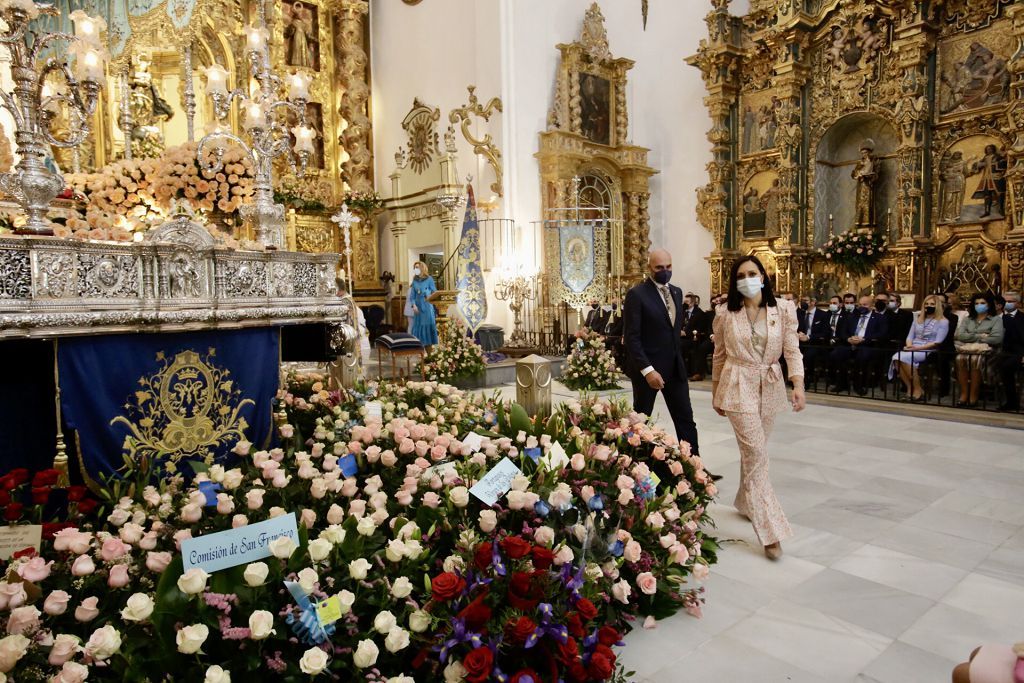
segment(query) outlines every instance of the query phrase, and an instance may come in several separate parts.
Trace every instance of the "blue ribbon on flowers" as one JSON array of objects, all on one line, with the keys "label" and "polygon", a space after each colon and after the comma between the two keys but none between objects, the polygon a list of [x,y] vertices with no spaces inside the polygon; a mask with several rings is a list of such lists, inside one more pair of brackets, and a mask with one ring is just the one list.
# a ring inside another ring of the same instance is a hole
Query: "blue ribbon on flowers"
[{"label": "blue ribbon on flowers", "polygon": [[641,482],[637,483],[634,489],[635,494],[646,500],[651,500],[655,498],[656,494],[656,485],[650,476],[648,476]]},{"label": "blue ribbon on flowers", "polygon": [[470,632],[466,629],[465,620],[457,618],[452,620],[452,636],[446,640],[440,649],[440,660],[443,664],[447,659],[450,649],[462,643],[469,643],[474,649],[483,645],[480,633]]},{"label": "blue ribbon on flowers", "polygon": [[553,614],[553,610],[551,605],[547,603],[542,603],[538,606],[541,616],[541,623],[527,639],[524,648],[529,649],[533,647],[539,642],[540,638],[546,635],[551,637],[560,643],[565,644],[568,638],[568,632],[566,626],[558,624],[552,624],[551,621]]},{"label": "blue ribbon on flowers", "polygon": [[302,589],[296,582],[285,581],[286,586],[298,605],[300,611],[297,618],[291,610],[286,617],[286,622],[291,628],[294,634],[306,645],[319,645],[327,641],[337,631],[334,623],[323,625],[318,618],[315,606]]}]

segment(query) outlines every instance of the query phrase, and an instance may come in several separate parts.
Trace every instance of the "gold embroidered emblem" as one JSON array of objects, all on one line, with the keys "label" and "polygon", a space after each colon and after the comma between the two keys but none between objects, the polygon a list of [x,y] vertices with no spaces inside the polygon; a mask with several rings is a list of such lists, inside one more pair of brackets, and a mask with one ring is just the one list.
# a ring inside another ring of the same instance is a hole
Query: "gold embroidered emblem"
[{"label": "gold embroidered emblem", "polygon": [[124,423],[131,432],[125,439],[125,455],[133,458],[165,458],[175,463],[183,457],[205,456],[224,445],[243,438],[247,423],[239,414],[242,408],[255,401],[243,397],[226,369],[216,365],[211,361],[217,350],[210,348],[205,358],[191,350],[182,351],[169,361],[162,352],[155,359],[163,365],[155,374],[138,378],[139,388],[124,406],[127,414],[113,418],[110,424]]}]

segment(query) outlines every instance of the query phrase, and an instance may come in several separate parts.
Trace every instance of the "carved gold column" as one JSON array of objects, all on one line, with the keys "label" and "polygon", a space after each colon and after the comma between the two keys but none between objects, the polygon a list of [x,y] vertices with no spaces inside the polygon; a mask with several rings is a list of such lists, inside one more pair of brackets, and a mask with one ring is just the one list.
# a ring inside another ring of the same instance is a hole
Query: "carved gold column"
[{"label": "carved gold column", "polygon": [[927,248],[931,239],[929,201],[931,183],[924,172],[926,156],[928,152],[929,123],[932,115],[927,91],[928,81],[928,65],[935,46],[935,29],[918,13],[909,13],[895,30],[894,43],[895,61],[901,75],[900,92],[894,111],[901,141],[896,151],[898,190],[894,218],[896,222],[896,240],[891,250],[894,261],[894,284],[897,291],[924,293],[931,257]]},{"label": "carved gold column", "polygon": [[708,133],[708,139],[712,145],[713,160],[707,164],[709,182],[697,190],[697,219],[713,236],[715,247],[708,259],[711,269],[711,286],[713,291],[721,291],[723,270],[734,257],[737,236],[731,209],[735,204],[735,143],[730,132],[733,122],[732,112],[737,101],[739,89],[737,79],[741,50],[731,40],[738,32],[738,20],[728,13],[728,0],[713,0],[714,9],[706,17],[710,37],[703,41],[697,54],[687,59],[687,63],[700,69],[708,94],[704,101],[712,120],[712,126]]},{"label": "carved gold column", "polygon": [[340,7],[338,41],[338,78],[344,90],[340,105],[340,114],[347,126],[341,135],[341,144],[348,157],[342,164],[342,180],[352,191],[373,192],[373,159],[370,145],[371,123],[368,110],[370,95],[368,80],[368,57],[364,46],[365,22],[369,9],[368,0],[341,0]]}]

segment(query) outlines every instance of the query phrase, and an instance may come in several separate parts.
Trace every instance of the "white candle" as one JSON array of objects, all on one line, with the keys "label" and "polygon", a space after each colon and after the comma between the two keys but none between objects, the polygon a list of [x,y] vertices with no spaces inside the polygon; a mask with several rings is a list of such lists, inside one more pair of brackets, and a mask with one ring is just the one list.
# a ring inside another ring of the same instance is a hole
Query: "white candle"
[{"label": "white candle", "polygon": [[83,10],[76,10],[70,14],[69,18],[73,21],[75,34],[76,38],[83,43],[96,48],[101,48],[100,37],[100,32],[106,28],[106,22],[101,18],[95,18],[88,15]]},{"label": "white candle", "polygon": [[294,148],[296,153],[306,152],[311,153],[314,151],[313,142],[316,136],[316,131],[308,126],[296,126],[291,129],[295,139],[295,143]]},{"label": "white candle", "polygon": [[228,72],[225,68],[215,63],[205,69],[206,85],[207,93],[212,96],[216,95],[227,96],[227,82]]},{"label": "white candle", "polygon": [[243,128],[246,130],[260,129],[265,127],[265,115],[264,108],[257,102],[250,102],[244,106],[244,115]]},{"label": "white candle", "polygon": [[248,50],[253,51],[262,52],[266,45],[269,39],[269,32],[267,28],[263,27],[250,26],[245,29]]},{"label": "white candle", "polygon": [[300,73],[294,73],[289,76],[288,81],[288,96],[289,100],[309,100],[309,87],[311,79],[308,74]]},{"label": "white candle", "polygon": [[79,79],[85,81],[99,82],[103,80],[105,76],[103,60],[99,52],[94,49],[90,48],[81,53],[78,59],[76,72]]}]

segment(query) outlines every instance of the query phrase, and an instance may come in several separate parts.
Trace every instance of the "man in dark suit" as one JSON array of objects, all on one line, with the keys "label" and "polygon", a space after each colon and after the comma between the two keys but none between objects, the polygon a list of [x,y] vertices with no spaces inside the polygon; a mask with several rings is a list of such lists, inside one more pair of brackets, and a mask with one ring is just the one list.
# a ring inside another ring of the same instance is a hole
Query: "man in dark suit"
[{"label": "man in dark suit", "polygon": [[801,298],[800,307],[797,312],[798,318],[798,338],[800,342],[800,348],[804,359],[805,373],[810,377],[815,371],[817,362],[823,355],[827,355],[830,351],[830,344],[832,337],[831,318],[834,314],[838,325],[839,307],[839,297],[833,297],[834,302],[837,309],[835,313],[817,309],[817,299],[812,295],[806,295]]},{"label": "man in dark suit", "polygon": [[619,367],[624,367],[625,358],[622,338],[624,325],[622,312],[619,307],[619,301],[613,300],[610,306],[611,311],[603,332],[605,336],[605,346],[612,354]]},{"label": "man in dark suit", "polygon": [[854,387],[858,394],[863,395],[867,393],[865,377],[871,375],[880,352],[889,338],[888,322],[884,315],[874,309],[874,297],[867,295],[860,297],[860,306],[844,320],[838,334],[837,347],[830,353],[830,370],[834,380],[833,392],[840,392],[848,390],[851,360],[858,367],[852,372]]},{"label": "man in dark suit", "polygon": [[673,421],[678,439],[688,441],[693,453],[699,453],[698,437],[690,400],[686,368],[682,353],[681,337],[683,318],[683,302],[681,289],[669,284],[672,273],[672,257],[667,251],[659,249],[650,253],[648,264],[648,278],[627,293],[624,306],[624,337],[626,349],[626,372],[633,385],[634,411],[651,415],[658,391],[662,393]]},{"label": "man in dark suit", "polygon": [[1024,315],[1019,311],[1020,295],[1016,292],[1003,292],[1005,302],[1003,316],[1004,337],[1000,352],[995,359],[1004,393],[1004,401],[998,408],[1002,411],[1017,412],[1020,408],[1020,399],[1016,380],[1024,355]]},{"label": "man in dark suit", "polygon": [[688,292],[684,297],[683,303],[684,315],[682,345],[684,360],[692,373],[689,381],[702,381],[707,373],[706,359],[701,357],[698,352],[703,341],[707,339],[711,332],[709,314],[700,308],[700,299],[698,295]]},{"label": "man in dark suit", "polygon": [[889,299],[886,314],[889,319],[889,326],[893,347],[898,350],[904,348],[911,326],[913,325],[914,315],[913,311],[907,310],[902,308],[902,301],[900,295],[894,292],[888,292]]},{"label": "man in dark suit", "polygon": [[939,396],[943,397],[949,394],[951,382],[953,361],[955,354],[955,334],[960,319],[951,303],[951,295],[946,293],[940,293],[936,295],[942,300],[944,309],[943,314],[948,323],[948,334],[938,348],[939,353],[929,354],[926,362],[935,364],[939,377]]},{"label": "man in dark suit", "polygon": [[597,301],[590,301],[590,309],[587,314],[585,321],[585,327],[600,334],[603,334],[609,315],[602,309]]}]

